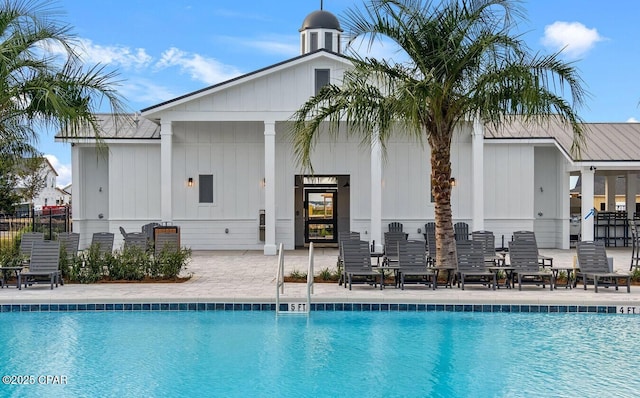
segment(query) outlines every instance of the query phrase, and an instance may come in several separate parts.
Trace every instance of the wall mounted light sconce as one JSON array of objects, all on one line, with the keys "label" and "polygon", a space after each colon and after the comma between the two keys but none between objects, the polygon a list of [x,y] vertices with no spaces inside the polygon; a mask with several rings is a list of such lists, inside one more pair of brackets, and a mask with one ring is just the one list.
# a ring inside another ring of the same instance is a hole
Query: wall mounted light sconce
[{"label": "wall mounted light sconce", "polygon": [[194,183],[194,181],[192,177],[189,177],[187,182],[187,186],[189,187],[193,187]]},{"label": "wall mounted light sconce", "polygon": [[538,189],[540,189],[540,192],[544,192],[544,190],[542,186]]},{"label": "wall mounted light sconce", "polygon": [[263,177],[260,183],[261,188],[264,188],[266,185],[266,179],[264,178]]},{"label": "wall mounted light sconce", "polygon": [[450,185],[451,187],[455,187],[457,184],[456,179],[453,177],[451,177],[450,180]]}]

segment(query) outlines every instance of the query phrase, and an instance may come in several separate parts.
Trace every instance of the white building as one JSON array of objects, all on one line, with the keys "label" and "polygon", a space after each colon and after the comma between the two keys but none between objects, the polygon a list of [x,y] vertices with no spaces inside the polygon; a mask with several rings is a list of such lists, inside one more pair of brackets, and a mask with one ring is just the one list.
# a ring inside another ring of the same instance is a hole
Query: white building
[{"label": "white building", "polygon": [[[43,157],[41,166],[39,172],[39,176],[34,178],[44,183],[43,187],[33,199],[33,207],[36,212],[42,211],[43,207],[50,206],[60,206],[69,204],[71,199],[70,194],[59,188],[58,189],[57,182],[58,173],[48,159]],[[18,190],[24,189],[24,182],[18,182]],[[25,206],[30,202],[25,202]]]},{"label": "white building", "polygon": [[[281,241],[287,250],[310,242],[335,242],[340,231],[360,231],[362,238],[381,245],[388,222],[400,221],[411,239],[421,239],[425,222],[434,219],[434,205],[430,200],[430,148],[396,135],[389,143],[385,157],[378,146],[365,148],[342,133],[337,141],[323,135],[313,153],[314,178],[304,174],[295,161],[289,135],[291,115],[327,81],[338,83],[351,62],[340,54],[340,25],[335,16],[325,11],[315,11],[304,20],[300,33],[302,55],[219,84],[143,109],[140,120],[116,133],[111,119],[103,119],[109,152],[98,152],[94,138],[56,139],[72,143],[74,229],[81,234],[81,245],[88,246],[93,232],[108,231],[116,233],[121,226],[130,232],[151,221],[180,226],[182,244],[195,249],[234,249],[261,250],[272,255]],[[540,247],[569,248],[570,175],[582,176],[582,215],[587,215],[592,206],[594,172],[628,176],[640,171],[639,124],[593,124],[588,126],[587,146],[579,160],[570,155],[571,132],[555,124],[530,128],[514,125],[494,132],[477,121],[470,121],[458,129],[452,145],[452,168],[456,183],[452,196],[453,221],[467,221],[473,230],[492,230],[498,246],[516,230],[535,230]],[[582,238],[593,238],[593,217],[582,222]],[[628,178],[627,191],[635,201],[635,178]]]}]

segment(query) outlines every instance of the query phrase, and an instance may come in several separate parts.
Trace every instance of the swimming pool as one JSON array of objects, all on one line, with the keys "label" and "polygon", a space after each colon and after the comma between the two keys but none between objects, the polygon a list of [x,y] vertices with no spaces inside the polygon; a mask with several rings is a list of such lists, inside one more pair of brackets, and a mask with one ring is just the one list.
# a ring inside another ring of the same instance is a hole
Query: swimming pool
[{"label": "swimming pool", "polygon": [[[0,317],[0,374],[22,384],[1,384],[2,396],[102,397],[107,396],[147,397],[200,396],[335,397],[339,396],[398,397],[433,397],[592,396],[636,396],[640,386],[636,365],[640,344],[638,337],[640,318],[598,314],[530,314],[423,312],[317,312],[308,317],[285,316],[276,318],[271,311],[159,312],[137,312],[3,313]],[[33,385],[27,377],[18,380],[18,376],[33,376]]]}]

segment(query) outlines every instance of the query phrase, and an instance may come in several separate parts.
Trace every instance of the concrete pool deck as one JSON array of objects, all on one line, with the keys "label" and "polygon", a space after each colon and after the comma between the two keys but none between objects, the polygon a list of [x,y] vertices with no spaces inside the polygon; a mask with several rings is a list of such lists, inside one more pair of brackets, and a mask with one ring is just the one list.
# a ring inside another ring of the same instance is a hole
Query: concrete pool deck
[{"label": "concrete pool deck", "polygon": [[[16,289],[14,285],[0,289],[0,304],[47,304],[156,303],[275,303],[276,285],[277,256],[265,256],[259,251],[195,251],[187,270],[193,277],[185,283],[127,283],[67,284],[51,291],[48,284],[35,285],[21,290]],[[553,291],[534,286],[523,286],[523,290],[501,288],[495,291],[476,285],[468,285],[464,291],[456,287],[449,289],[440,287],[434,291],[423,286],[409,285],[404,290],[388,287],[382,290],[366,285],[354,285],[351,291],[335,283],[316,283],[311,303],[409,303],[452,304],[573,305],[640,306],[640,286],[632,286],[629,294],[623,286],[618,292],[613,288],[600,288],[596,295],[592,285],[585,291],[580,284],[576,289],[559,288]],[[308,260],[308,250],[285,251],[285,276],[295,269],[306,274]],[[315,274],[324,268],[335,269],[337,256],[337,248],[315,248]],[[609,247],[607,251],[608,256],[613,257],[615,270],[625,271],[629,269],[632,249]],[[542,249],[540,253],[554,258],[554,267],[572,267],[575,249],[566,250]],[[287,283],[280,302],[304,302],[306,286],[300,283]]]}]

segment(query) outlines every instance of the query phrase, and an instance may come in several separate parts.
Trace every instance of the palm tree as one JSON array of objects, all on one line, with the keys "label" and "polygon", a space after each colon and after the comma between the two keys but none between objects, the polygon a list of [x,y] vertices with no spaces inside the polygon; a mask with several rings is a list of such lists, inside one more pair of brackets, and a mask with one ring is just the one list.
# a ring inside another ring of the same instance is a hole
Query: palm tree
[{"label": "palm tree", "polygon": [[[496,127],[516,116],[534,124],[554,116],[571,126],[574,136],[573,150],[578,152],[583,140],[581,120],[576,111],[586,95],[574,66],[559,59],[559,54],[545,56],[532,55],[520,37],[511,33],[516,20],[523,17],[523,11],[516,0],[454,0],[437,2],[421,0],[369,0],[362,8],[353,8],[347,11],[346,31],[350,33],[349,47],[357,40],[366,39],[370,45],[377,39],[386,38],[399,47],[409,61],[398,63],[352,55],[353,69],[345,72],[341,85],[329,84],[305,103],[293,116],[292,140],[297,160],[303,167],[311,169],[310,155],[322,124],[327,120],[329,134],[336,136],[339,123],[347,123],[351,134],[356,134],[366,143],[379,142],[383,148],[390,134],[405,134],[420,141],[427,140],[431,151],[431,189],[435,204],[437,263],[443,265],[455,265],[455,246],[451,209],[451,172],[450,153],[452,136],[457,126],[474,118]],[[569,101],[560,95],[567,89],[572,96]]]},{"label": "palm tree", "polygon": [[30,156],[37,152],[34,146],[37,142],[39,129],[51,127],[67,135],[76,135],[81,130],[89,130],[99,137],[100,129],[94,114],[105,102],[114,114],[124,113],[123,101],[114,89],[116,72],[107,72],[101,65],[85,66],[74,50],[76,39],[70,32],[70,27],[54,19],[62,13],[48,1],[12,0],[1,0],[0,7],[0,141],[5,149],[11,147],[10,155],[17,157]]}]

